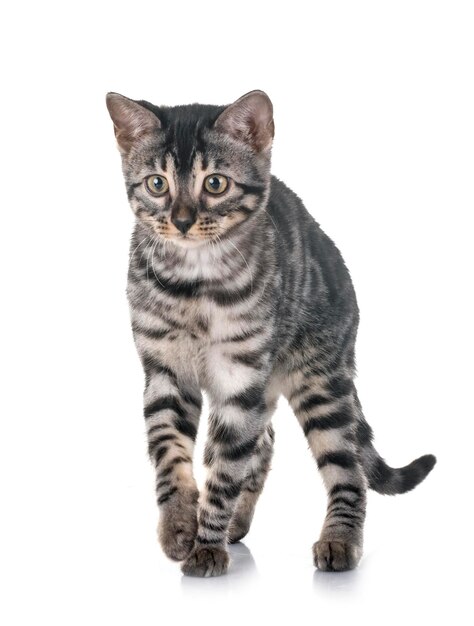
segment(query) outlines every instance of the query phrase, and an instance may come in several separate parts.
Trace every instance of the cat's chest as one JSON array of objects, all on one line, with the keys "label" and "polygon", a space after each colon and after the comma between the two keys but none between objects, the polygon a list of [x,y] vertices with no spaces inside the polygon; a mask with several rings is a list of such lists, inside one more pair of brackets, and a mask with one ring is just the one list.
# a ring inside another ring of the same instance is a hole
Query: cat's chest
[{"label": "cat's chest", "polygon": [[166,356],[172,361],[175,368],[183,372],[192,368],[197,374],[202,386],[206,387],[210,377],[215,378],[214,365],[220,363],[224,366],[230,360],[236,345],[234,339],[246,331],[246,322],[232,310],[224,307],[220,307],[211,302],[204,301],[187,302],[186,316],[181,318],[181,328],[176,328],[168,334],[166,340]]},{"label": "cat's chest", "polygon": [[237,334],[241,333],[246,326],[245,321],[234,309],[220,306],[207,299],[203,298],[193,301],[189,301],[181,307],[180,326],[173,333],[177,340],[177,344],[194,341],[200,349],[204,349],[208,346],[225,343]]},{"label": "cat's chest", "polygon": [[[172,369],[185,375],[192,371],[198,374],[200,380],[204,381],[216,375],[215,371],[209,376],[209,364],[222,364],[222,369],[230,361],[237,345],[234,340],[248,330],[250,311],[257,306],[257,294],[248,293],[248,273],[235,271],[232,277],[226,274],[233,268],[224,264],[210,264],[201,259],[199,263],[185,265],[184,261],[172,269],[172,273],[167,273],[166,268],[158,265],[153,273],[144,276],[137,272],[131,272],[131,280],[128,289],[137,341],[140,351],[154,353]],[[136,274],[139,280],[133,280]]]},{"label": "cat's chest", "polygon": [[155,312],[167,322],[175,326],[175,334],[181,342],[188,343],[189,339],[195,340],[201,349],[208,345],[213,345],[241,332],[246,323],[246,317],[251,307],[256,305],[256,298],[246,293],[248,280],[247,274],[238,275],[231,281],[228,276],[219,274],[219,268],[209,268],[204,265],[198,268],[199,272],[184,271],[181,267],[176,269],[172,280],[154,284],[153,297],[155,305]]}]

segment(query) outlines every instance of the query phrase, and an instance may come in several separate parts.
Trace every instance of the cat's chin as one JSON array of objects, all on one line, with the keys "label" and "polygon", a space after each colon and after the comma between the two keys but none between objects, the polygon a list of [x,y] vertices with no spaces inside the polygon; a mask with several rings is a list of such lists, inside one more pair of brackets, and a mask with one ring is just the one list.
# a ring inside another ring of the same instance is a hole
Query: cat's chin
[{"label": "cat's chin", "polygon": [[201,239],[186,237],[178,237],[174,238],[170,238],[166,240],[171,242],[172,244],[185,249],[200,247],[207,244],[210,241],[206,239]]}]

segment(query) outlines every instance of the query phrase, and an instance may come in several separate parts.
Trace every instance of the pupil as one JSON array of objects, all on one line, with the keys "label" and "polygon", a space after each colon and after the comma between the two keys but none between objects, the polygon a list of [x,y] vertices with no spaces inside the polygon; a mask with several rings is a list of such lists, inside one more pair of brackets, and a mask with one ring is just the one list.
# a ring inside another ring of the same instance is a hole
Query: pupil
[{"label": "pupil", "polygon": [[163,186],[163,182],[161,178],[156,177],[153,181],[154,186],[159,190]]},{"label": "pupil", "polygon": [[218,178],[217,177],[213,177],[210,182],[211,186],[215,189],[219,188],[220,184],[220,182]]}]

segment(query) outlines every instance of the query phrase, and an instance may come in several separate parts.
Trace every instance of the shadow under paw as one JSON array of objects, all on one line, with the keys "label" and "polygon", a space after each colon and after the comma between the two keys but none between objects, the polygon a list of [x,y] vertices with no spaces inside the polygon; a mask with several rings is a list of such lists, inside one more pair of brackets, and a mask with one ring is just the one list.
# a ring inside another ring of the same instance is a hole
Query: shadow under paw
[{"label": "shadow under paw", "polygon": [[313,549],[314,559],[314,563],[317,568],[323,571],[344,571],[354,569],[358,564],[362,554],[362,550],[359,546],[344,541],[330,540],[320,540],[314,544]]},{"label": "shadow under paw", "polygon": [[179,494],[177,493],[161,508],[158,529],[158,537],[163,550],[168,557],[173,560],[180,561],[184,560],[192,550],[197,532],[197,493],[185,494]]},{"label": "shadow under paw", "polygon": [[221,548],[213,547],[205,547],[199,546],[194,548],[182,565],[181,568],[183,573],[190,576],[205,577],[218,576],[226,573],[229,565],[229,555],[227,551]]}]

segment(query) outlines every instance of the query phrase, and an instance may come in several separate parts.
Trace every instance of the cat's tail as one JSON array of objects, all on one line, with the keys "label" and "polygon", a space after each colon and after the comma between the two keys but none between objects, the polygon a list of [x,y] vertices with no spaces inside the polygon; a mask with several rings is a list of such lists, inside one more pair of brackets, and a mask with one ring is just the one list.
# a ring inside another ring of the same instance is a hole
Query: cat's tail
[{"label": "cat's tail", "polygon": [[422,456],[402,468],[390,468],[380,456],[372,444],[373,432],[361,412],[359,416],[357,435],[360,451],[362,464],[367,477],[370,488],[381,494],[390,495],[402,494],[411,490],[421,483],[433,468],[436,462],[436,457],[430,454]]}]

